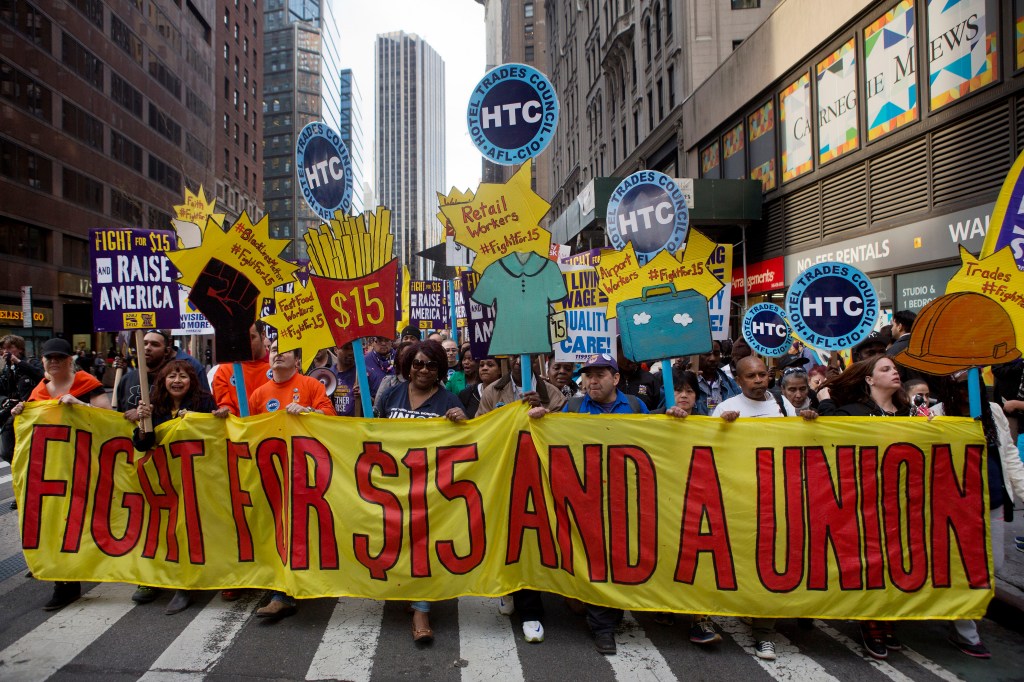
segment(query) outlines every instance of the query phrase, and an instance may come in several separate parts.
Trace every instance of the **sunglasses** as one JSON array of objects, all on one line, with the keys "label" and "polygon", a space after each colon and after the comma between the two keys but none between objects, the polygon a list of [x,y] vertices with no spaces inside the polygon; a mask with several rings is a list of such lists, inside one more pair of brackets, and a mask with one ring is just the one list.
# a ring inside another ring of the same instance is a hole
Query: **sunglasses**
[{"label": "sunglasses", "polygon": [[806,374],[806,370],[802,367],[789,367],[783,370],[783,376],[787,376],[792,374],[799,373]]},{"label": "sunglasses", "polygon": [[433,360],[424,361],[416,359],[412,360],[412,368],[416,370],[421,370],[425,369],[429,371],[436,371],[438,368],[438,363]]}]

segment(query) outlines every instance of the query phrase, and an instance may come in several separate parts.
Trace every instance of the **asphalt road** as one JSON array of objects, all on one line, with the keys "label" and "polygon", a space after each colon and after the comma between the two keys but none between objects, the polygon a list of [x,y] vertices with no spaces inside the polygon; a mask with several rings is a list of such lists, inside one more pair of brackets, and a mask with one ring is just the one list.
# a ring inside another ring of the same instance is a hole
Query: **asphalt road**
[{"label": "asphalt road", "polygon": [[[404,603],[348,599],[320,599],[301,602],[298,615],[270,625],[252,616],[263,595],[255,592],[238,602],[224,603],[218,594],[200,593],[191,608],[172,617],[163,614],[170,592],[150,605],[134,605],[129,598],[135,586],[120,584],[86,585],[87,595],[56,614],[42,611],[52,586],[28,577],[19,549],[17,514],[7,509],[12,498],[9,468],[0,467],[0,680],[226,680],[243,679],[444,680],[454,682],[477,680],[681,680],[688,682],[703,680],[892,680],[896,682],[947,680],[1024,680],[1024,634],[987,619],[980,624],[981,637],[994,654],[988,662],[969,658],[945,642],[949,625],[939,622],[904,622],[897,629],[907,648],[881,663],[865,657],[855,622],[815,621],[811,630],[800,629],[795,621],[779,622],[779,659],[771,663],[754,658],[748,626],[735,619],[717,618],[724,640],[712,649],[699,648],[688,641],[685,617],[673,626],[658,625],[648,613],[628,614],[617,636],[619,654],[605,657],[595,651],[584,619],[571,613],[559,597],[547,596],[546,641],[530,645],[523,640],[518,619],[499,615],[494,599],[464,598],[436,604],[431,617],[437,639],[430,647],[413,644]],[[1008,570],[1015,571],[1022,565],[1012,547]]]}]

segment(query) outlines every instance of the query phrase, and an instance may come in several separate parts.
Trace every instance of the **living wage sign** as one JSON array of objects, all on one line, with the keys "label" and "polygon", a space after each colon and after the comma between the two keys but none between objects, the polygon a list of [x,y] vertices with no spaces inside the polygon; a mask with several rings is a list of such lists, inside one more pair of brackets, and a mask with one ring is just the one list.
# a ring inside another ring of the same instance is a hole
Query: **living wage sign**
[{"label": "living wage sign", "polygon": [[723,421],[704,417],[552,415],[530,421],[523,405],[511,405],[461,425],[435,420],[388,421],[277,413],[240,420],[193,413],[157,427],[158,446],[144,454],[132,449],[130,424],[113,412],[32,402],[18,419],[14,472],[24,556],[39,579],[109,581],[188,589],[275,588],[299,597],[334,596],[437,600],[466,595],[499,595],[530,587],[608,606],[737,616],[904,619],[981,617],[993,593],[993,571],[988,549],[985,442],[979,423],[964,418],[895,419],[891,429],[870,429],[871,418],[776,419],[767,430],[762,420]]}]

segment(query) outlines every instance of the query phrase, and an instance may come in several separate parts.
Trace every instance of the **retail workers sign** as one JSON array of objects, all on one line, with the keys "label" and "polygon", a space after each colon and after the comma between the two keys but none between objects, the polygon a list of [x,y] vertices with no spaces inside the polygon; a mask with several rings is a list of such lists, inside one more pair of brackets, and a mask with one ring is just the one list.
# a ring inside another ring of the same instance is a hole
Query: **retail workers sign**
[{"label": "retail workers sign", "polygon": [[591,603],[642,610],[781,617],[862,618],[981,618],[994,591],[987,522],[985,442],[980,423],[960,418],[894,419],[890,429],[869,428],[870,418],[776,419],[768,430],[762,420],[723,421],[706,417],[552,415],[530,421],[524,405],[510,405],[465,424],[440,420],[392,420],[385,430],[374,420],[277,413],[241,419],[191,413],[157,428],[158,446],[145,454],[132,449],[131,425],[114,412],[47,402],[31,403],[18,420],[14,475],[27,566],[39,579],[105,581],[194,589],[253,587],[278,589],[299,597],[334,596],[439,600],[465,595],[503,595],[525,587],[558,593]]}]

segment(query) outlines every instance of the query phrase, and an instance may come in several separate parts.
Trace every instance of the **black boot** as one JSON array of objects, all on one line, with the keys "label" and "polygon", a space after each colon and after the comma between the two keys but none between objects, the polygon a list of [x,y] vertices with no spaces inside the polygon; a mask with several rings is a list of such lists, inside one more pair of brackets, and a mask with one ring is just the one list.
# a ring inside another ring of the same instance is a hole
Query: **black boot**
[{"label": "black boot", "polygon": [[81,587],[79,582],[55,582],[53,595],[49,601],[44,605],[43,609],[49,611],[59,610],[79,599],[81,592]]}]

